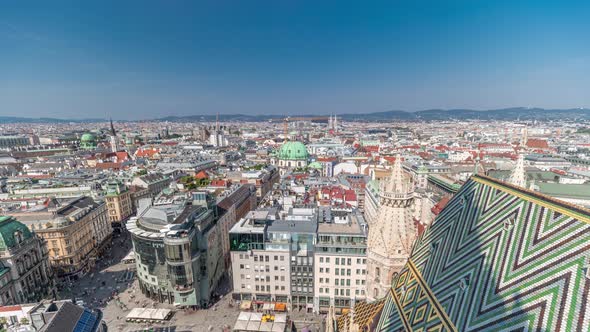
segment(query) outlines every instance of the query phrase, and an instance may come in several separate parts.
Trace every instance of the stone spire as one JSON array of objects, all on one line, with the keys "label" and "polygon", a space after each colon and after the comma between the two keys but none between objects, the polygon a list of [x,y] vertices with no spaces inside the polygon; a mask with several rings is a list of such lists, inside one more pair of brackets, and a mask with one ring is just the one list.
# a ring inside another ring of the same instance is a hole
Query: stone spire
[{"label": "stone spire", "polygon": [[408,186],[404,178],[401,160],[401,155],[397,153],[391,172],[390,177],[386,181],[384,185],[384,189],[386,192],[397,193],[403,193],[407,192]]},{"label": "stone spire", "polygon": [[516,164],[516,165],[509,178],[508,182],[514,185],[522,187],[526,187],[526,172],[524,166],[524,156],[523,154],[519,154]]},{"label": "stone spire", "polygon": [[382,181],[381,191],[379,195],[379,209],[376,214],[375,221],[370,223],[367,242],[367,299],[372,300],[377,299],[386,295],[390,287],[393,274],[401,270],[410,254],[412,245],[417,235],[416,228],[413,218],[414,203],[413,186],[409,178],[402,169],[401,156],[398,154],[392,167],[390,177]]},{"label": "stone spire", "polygon": [[522,131],[521,144],[520,144],[522,149],[526,149],[528,140],[528,128],[526,127],[524,127]]},{"label": "stone spire", "polygon": [[337,116],[338,115],[334,114],[333,123],[333,127],[335,134],[337,131]]}]

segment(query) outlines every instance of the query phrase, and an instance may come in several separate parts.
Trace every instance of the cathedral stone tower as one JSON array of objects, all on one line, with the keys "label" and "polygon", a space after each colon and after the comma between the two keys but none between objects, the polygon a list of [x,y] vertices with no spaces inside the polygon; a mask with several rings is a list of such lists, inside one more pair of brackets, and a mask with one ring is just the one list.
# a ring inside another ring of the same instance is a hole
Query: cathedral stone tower
[{"label": "cathedral stone tower", "polygon": [[379,197],[380,203],[380,209],[377,216],[369,225],[367,256],[368,265],[367,284],[367,299],[376,299],[386,296],[388,291],[391,287],[391,281],[394,273],[399,272],[403,267],[411,252],[411,248],[417,233],[413,219],[414,199],[414,189],[410,177],[403,171],[401,163],[401,156],[398,154],[392,168],[390,177],[382,183]]}]

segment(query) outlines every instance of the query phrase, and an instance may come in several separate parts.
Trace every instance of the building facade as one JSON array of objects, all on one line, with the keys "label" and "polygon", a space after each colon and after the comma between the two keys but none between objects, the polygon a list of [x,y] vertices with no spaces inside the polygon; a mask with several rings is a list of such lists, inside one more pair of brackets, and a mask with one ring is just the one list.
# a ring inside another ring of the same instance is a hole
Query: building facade
[{"label": "building facade", "polygon": [[160,196],[153,201],[147,200],[142,201],[136,217],[130,218],[126,226],[132,237],[139,283],[142,293],[160,302],[167,302],[183,307],[207,307],[225,271],[223,261],[219,230],[216,226],[213,210],[206,204],[198,205],[191,202],[188,197],[180,195]]},{"label": "building facade", "polygon": [[49,260],[58,277],[68,280],[76,280],[89,271],[94,266],[97,259],[109,244],[112,233],[112,228],[108,218],[107,209],[105,202],[95,201],[89,197],[80,197],[58,207],[36,212],[31,212],[15,215],[34,232],[45,240],[49,254]]},{"label": "building facade", "polygon": [[49,264],[48,253],[43,240],[14,218],[10,216],[1,216],[0,221],[0,305],[6,306],[21,303],[28,303],[41,300],[42,298],[55,296],[55,285],[52,271]]},{"label": "building facade", "polygon": [[123,183],[117,181],[113,181],[108,183],[105,197],[108,213],[109,220],[113,226],[113,228],[120,228],[123,221],[130,217],[133,213],[133,206],[131,198],[131,193]]}]

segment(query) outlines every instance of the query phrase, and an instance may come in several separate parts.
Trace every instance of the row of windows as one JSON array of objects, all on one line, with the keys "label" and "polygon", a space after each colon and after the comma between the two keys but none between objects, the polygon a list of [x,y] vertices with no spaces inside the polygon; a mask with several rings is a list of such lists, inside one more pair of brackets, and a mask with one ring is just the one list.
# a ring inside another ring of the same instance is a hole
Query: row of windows
[{"label": "row of windows", "polygon": [[[350,296],[350,289],[335,289],[334,291],[334,295],[339,296],[337,295],[344,296]],[[319,293],[322,294],[330,294],[330,289],[328,288],[319,288]],[[365,294],[365,290],[361,290],[357,289],[355,291],[355,295],[359,296],[360,295],[364,296]],[[327,304],[324,304],[320,303],[320,305],[329,305],[329,301]]]},{"label": "row of windows", "polygon": [[[352,260],[351,258],[337,257],[335,259],[335,264],[338,265],[352,265]],[[319,260],[320,263],[330,263],[330,257],[320,257]],[[356,261],[357,264],[366,264],[366,259],[357,258]]]},{"label": "row of windows", "polygon": [[[260,261],[261,262],[269,262],[270,260],[270,256],[268,255],[255,255],[254,257],[254,261],[256,262]],[[274,261],[284,261],[285,256],[281,256],[275,255],[274,257]],[[239,254],[239,258],[242,259],[248,259],[248,255],[246,254]]]},{"label": "row of windows", "polygon": [[[335,275],[347,276],[351,276],[351,269],[349,269],[339,268],[341,269],[335,268],[334,273],[335,271]],[[356,269],[356,274],[359,275],[364,275],[366,274],[366,270],[364,269]],[[326,268],[320,267],[319,270],[320,273],[330,273],[330,268]]]},{"label": "row of windows", "polygon": [[[335,281],[335,285],[337,285],[345,286],[343,285],[350,286],[350,283],[351,285],[350,279],[340,279],[336,278]],[[319,278],[319,283],[323,283],[328,284],[330,283],[330,278]],[[356,285],[365,285],[365,279],[356,279]]]},{"label": "row of windows", "polygon": [[[254,272],[270,272],[270,266],[266,265],[268,266],[264,266],[257,267],[259,266],[254,266]],[[286,271],[286,269],[283,265],[279,268],[278,266],[274,266],[274,271],[282,271]],[[240,264],[239,268],[242,269],[250,269],[250,265],[248,265]]]}]

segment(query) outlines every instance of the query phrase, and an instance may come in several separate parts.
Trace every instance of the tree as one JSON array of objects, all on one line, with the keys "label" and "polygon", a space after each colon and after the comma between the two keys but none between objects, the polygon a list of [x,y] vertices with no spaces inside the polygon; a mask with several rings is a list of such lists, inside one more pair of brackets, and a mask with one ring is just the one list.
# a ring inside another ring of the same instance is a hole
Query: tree
[{"label": "tree", "polygon": [[21,317],[20,324],[23,325],[27,325],[29,324],[29,320],[25,317],[23,317],[22,319]]}]

